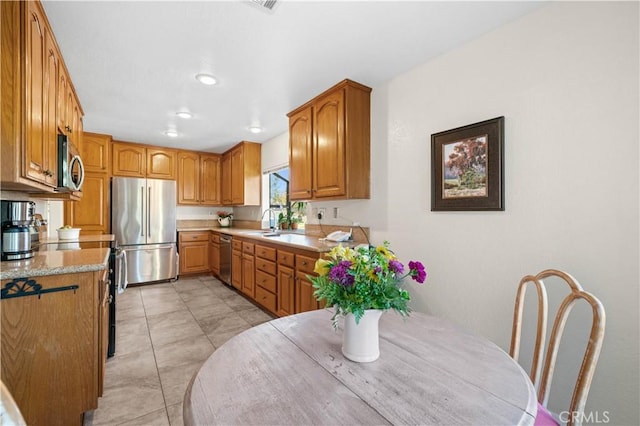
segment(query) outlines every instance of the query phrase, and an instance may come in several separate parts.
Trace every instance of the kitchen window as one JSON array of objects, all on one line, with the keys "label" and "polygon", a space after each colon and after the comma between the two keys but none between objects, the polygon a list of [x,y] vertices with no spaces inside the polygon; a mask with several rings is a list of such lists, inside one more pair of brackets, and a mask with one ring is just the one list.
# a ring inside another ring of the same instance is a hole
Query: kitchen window
[{"label": "kitchen window", "polygon": [[[294,217],[298,228],[303,228],[306,221],[306,215],[302,212],[298,203],[291,203],[289,196],[289,183],[290,171],[288,166],[266,172],[263,181],[268,187],[263,189],[263,194],[267,195],[268,204],[264,206],[263,224],[268,221],[269,228],[277,227],[280,214],[286,215],[287,210],[293,210],[289,217]],[[270,209],[267,220],[266,209]]]}]

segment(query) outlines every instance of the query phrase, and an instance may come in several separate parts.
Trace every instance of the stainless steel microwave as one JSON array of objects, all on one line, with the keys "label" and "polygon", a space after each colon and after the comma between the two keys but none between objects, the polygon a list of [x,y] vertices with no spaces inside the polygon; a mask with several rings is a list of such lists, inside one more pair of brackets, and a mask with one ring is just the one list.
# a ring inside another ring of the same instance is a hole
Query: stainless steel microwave
[{"label": "stainless steel microwave", "polygon": [[66,135],[58,135],[58,186],[57,191],[62,192],[81,191],[82,186],[84,179],[84,166],[77,149],[68,139]]}]

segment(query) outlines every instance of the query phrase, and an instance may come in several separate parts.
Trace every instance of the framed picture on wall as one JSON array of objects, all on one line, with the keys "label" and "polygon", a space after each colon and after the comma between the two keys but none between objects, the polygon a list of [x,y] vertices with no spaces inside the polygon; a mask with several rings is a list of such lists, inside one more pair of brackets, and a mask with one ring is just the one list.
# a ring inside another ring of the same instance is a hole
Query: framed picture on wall
[{"label": "framed picture on wall", "polygon": [[503,150],[504,142],[504,116],[437,133],[431,135],[432,153],[432,174],[431,211],[475,211],[504,210]]}]

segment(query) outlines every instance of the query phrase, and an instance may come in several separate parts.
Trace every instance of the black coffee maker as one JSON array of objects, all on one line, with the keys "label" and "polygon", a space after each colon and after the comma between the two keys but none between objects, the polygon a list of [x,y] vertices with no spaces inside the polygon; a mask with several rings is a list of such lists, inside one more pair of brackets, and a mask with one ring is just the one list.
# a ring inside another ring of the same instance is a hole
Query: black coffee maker
[{"label": "black coffee maker", "polygon": [[18,201],[0,200],[1,252],[0,257],[2,261],[28,259],[34,256],[32,244],[32,224],[35,211],[35,203],[28,201]]}]

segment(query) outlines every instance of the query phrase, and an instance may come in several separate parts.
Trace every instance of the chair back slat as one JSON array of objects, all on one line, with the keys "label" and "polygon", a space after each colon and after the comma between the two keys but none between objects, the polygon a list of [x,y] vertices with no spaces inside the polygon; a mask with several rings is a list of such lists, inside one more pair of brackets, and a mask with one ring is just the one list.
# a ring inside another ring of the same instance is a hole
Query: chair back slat
[{"label": "chair back slat", "polygon": [[[510,354],[518,362],[522,328],[522,316],[525,292],[528,284],[532,283],[536,286],[538,297],[538,314],[536,339],[530,376],[538,395],[538,402],[546,409],[549,398],[549,393],[555,368],[560,343],[567,320],[572,309],[576,303],[584,301],[591,306],[592,318],[590,334],[573,392],[567,422],[568,426],[581,425],[586,401],[601,349],[604,335],[606,317],[603,305],[596,297],[585,291],[576,279],[569,274],[558,270],[548,269],[534,276],[528,275],[523,278],[519,285],[516,297]],[[568,285],[570,292],[562,301],[555,317],[543,366],[540,375],[540,365],[545,345],[547,317],[547,299],[546,288],[542,279],[553,277],[560,278]]]},{"label": "chair back slat", "polygon": [[530,283],[535,286],[537,294],[537,306],[538,310],[537,315],[536,338],[533,353],[532,365],[530,372],[530,378],[537,392],[538,391],[543,358],[543,354],[546,338],[548,304],[546,290],[543,282],[530,275],[523,278],[520,282],[516,296],[510,355],[514,360],[518,361],[520,349],[522,329],[522,320],[526,291]]}]

